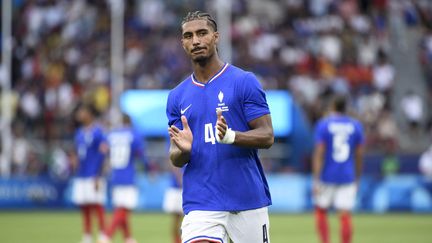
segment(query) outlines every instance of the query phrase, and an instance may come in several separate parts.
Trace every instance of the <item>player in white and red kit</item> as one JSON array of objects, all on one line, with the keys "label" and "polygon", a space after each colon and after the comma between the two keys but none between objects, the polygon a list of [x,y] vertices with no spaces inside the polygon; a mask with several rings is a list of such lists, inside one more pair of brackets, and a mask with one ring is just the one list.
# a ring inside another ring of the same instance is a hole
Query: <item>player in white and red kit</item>
[{"label": "player in white and red kit", "polygon": [[98,220],[100,233],[104,230],[105,226],[104,221],[104,207],[106,192],[106,182],[102,175],[105,156],[107,152],[108,148],[103,128],[96,121],[97,112],[94,107],[87,105],[82,105],[77,109],[76,118],[82,125],[77,131],[75,137],[75,144],[78,157],[78,162],[76,170],[76,177],[73,186],[72,199],[74,203],[80,206],[83,218],[84,231],[82,243],[92,243],[91,233],[92,229],[91,218],[92,213],[95,212]]},{"label": "player in white and red kit", "polygon": [[358,120],[346,115],[347,101],[345,97],[338,96],[333,100],[332,107],[332,112],[317,123],[315,134],[315,149],[313,159],[313,190],[316,209],[315,213],[318,233],[322,243],[329,243],[329,232],[327,218],[327,209],[332,206],[338,211],[340,216],[341,243],[350,243],[352,238],[352,233],[351,212],[355,204],[357,184],[361,174],[363,155],[363,146],[364,138],[362,125]]}]

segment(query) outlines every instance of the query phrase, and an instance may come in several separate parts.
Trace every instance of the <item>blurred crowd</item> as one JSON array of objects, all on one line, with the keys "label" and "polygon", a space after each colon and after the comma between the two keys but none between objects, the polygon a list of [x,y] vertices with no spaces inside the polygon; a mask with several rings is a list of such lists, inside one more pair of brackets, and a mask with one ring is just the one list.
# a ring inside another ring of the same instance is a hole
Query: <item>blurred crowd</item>
[{"label": "blurred crowd", "polygon": [[[395,121],[392,99],[397,70],[388,57],[392,50],[390,37],[391,13],[396,12],[397,19],[410,28],[421,28],[425,35],[419,47],[419,54],[432,100],[432,4],[427,0],[307,0],[239,0],[232,2],[233,18],[231,28],[233,51],[232,63],[257,74],[265,89],[289,90],[306,113],[311,126],[324,114],[328,99],[334,93],[350,95],[354,112],[364,123],[369,151],[385,152],[397,149],[398,125]],[[79,102],[92,103],[104,117],[108,113],[110,100],[110,1],[94,0],[15,0],[14,4],[13,21],[13,64],[12,83],[13,91],[10,98],[14,113],[13,131],[14,137],[13,174],[31,174],[52,173],[61,177],[67,177],[69,172],[68,162],[73,156],[71,143],[76,125],[73,115],[74,110]],[[191,72],[190,64],[180,45],[180,20],[189,10],[204,9],[214,14],[217,1],[182,0],[126,0],[125,5],[125,89],[170,89]]]},{"label": "blurred crowd", "polygon": [[[425,85],[427,89],[427,102],[430,104],[432,101],[432,12],[431,8],[432,3],[429,3],[429,8],[418,8],[418,12],[420,17],[424,19],[425,27],[423,31],[423,36],[420,43],[419,48],[419,59],[421,64],[425,79]],[[428,114],[429,118],[427,124],[427,128],[430,130],[432,126],[432,120],[430,117],[432,114]]]}]

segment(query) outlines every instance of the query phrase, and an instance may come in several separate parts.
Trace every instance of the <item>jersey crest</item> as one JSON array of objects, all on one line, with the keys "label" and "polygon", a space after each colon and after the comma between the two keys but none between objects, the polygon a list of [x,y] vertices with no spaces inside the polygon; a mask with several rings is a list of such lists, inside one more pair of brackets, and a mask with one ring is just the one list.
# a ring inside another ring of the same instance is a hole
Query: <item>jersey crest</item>
[{"label": "jersey crest", "polygon": [[228,105],[226,105],[223,101],[224,97],[224,93],[221,91],[219,91],[218,98],[219,102],[216,108],[216,112],[219,111],[225,112],[229,111],[229,109]]}]

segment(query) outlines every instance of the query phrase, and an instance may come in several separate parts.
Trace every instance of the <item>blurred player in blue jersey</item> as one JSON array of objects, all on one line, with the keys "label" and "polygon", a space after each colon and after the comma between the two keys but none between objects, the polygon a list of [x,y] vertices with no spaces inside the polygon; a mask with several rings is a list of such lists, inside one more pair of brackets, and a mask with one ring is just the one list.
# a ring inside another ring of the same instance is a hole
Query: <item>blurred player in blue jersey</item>
[{"label": "blurred player in blue jersey", "polygon": [[94,107],[87,105],[81,105],[76,112],[76,118],[81,123],[81,127],[77,131],[75,135],[75,142],[78,158],[78,163],[76,167],[76,176],[73,187],[72,199],[76,204],[80,206],[83,218],[84,232],[82,243],[88,243],[92,242],[91,231],[91,216],[92,212],[96,213],[98,220],[100,233],[104,230],[104,207],[106,192],[106,183],[103,177],[104,161],[108,148],[105,135],[103,129],[96,121],[97,112]]},{"label": "blurred player in blue jersey", "polygon": [[182,175],[183,177],[182,169],[173,167],[171,173],[172,182],[170,188],[167,189],[164,196],[163,207],[164,211],[173,215],[172,230],[172,237],[174,243],[181,243],[180,227],[183,216],[182,201]]},{"label": "blurred player in blue jersey", "polygon": [[271,118],[264,91],[255,75],[227,63],[222,62],[218,55],[217,46],[219,39],[216,22],[209,14],[198,11],[188,13],[181,23],[181,39],[184,50],[191,60],[194,73],[170,92],[167,103],[167,116],[169,121],[170,151],[170,159],[175,166],[184,167],[183,184],[183,208],[185,215],[182,225],[182,242],[187,243],[227,242],[230,237],[235,243],[270,242],[269,231],[268,207],[271,203],[269,190],[262,166],[257,154],[257,149],[271,147],[274,141]]},{"label": "blurred player in blue jersey", "polygon": [[315,140],[315,148],[313,158],[313,190],[316,208],[315,214],[317,230],[322,243],[329,243],[329,232],[327,220],[327,209],[332,206],[339,212],[340,217],[341,243],[350,243],[352,236],[351,211],[355,205],[357,186],[358,181],[360,178],[362,168],[364,135],[362,125],[358,120],[346,115],[347,105],[347,101],[345,97],[338,96],[333,99],[331,113],[317,122]]},{"label": "blurred player in blue jersey", "polygon": [[138,192],[135,186],[135,170],[134,163],[135,159],[140,159],[144,164],[144,146],[141,138],[132,128],[129,116],[125,114],[123,117],[123,125],[121,128],[117,128],[111,131],[108,136],[111,171],[112,193],[112,199],[114,210],[112,221],[99,243],[111,242],[111,239],[118,227],[122,230],[125,241],[125,243],[136,243],[131,234],[129,220],[129,212],[136,207],[138,200]]}]

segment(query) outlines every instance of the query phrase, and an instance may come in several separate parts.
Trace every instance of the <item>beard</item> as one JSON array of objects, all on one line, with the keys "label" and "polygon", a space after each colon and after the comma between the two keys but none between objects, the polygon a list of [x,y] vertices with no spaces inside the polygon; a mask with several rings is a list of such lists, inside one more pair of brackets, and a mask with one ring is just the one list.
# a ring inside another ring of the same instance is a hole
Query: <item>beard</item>
[{"label": "beard", "polygon": [[199,64],[201,66],[205,66],[214,55],[214,53],[212,52],[205,55],[206,54],[196,56],[193,58],[192,59],[193,62]]}]

